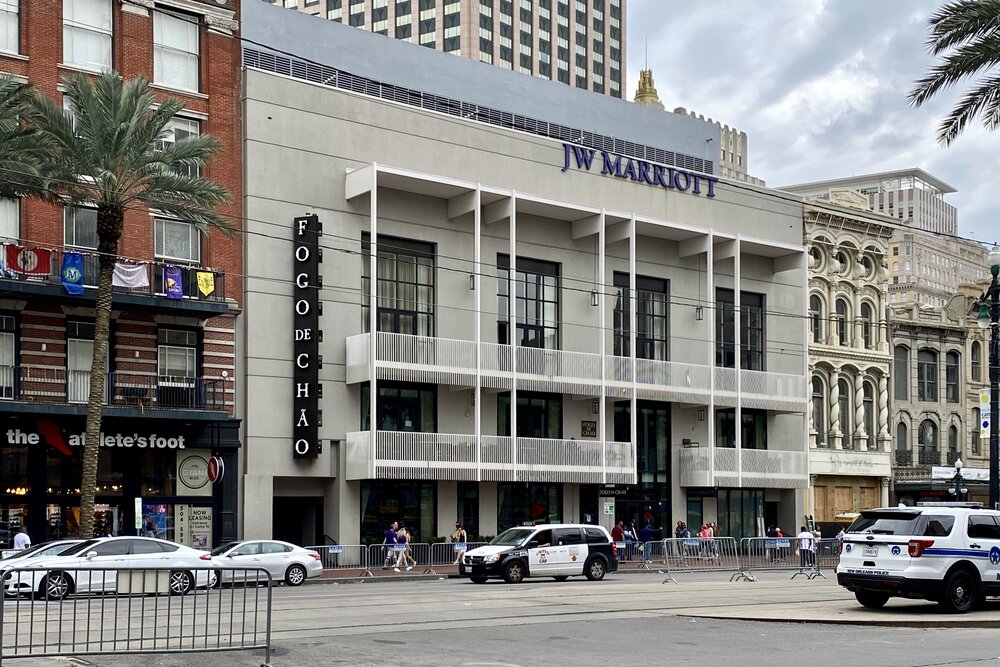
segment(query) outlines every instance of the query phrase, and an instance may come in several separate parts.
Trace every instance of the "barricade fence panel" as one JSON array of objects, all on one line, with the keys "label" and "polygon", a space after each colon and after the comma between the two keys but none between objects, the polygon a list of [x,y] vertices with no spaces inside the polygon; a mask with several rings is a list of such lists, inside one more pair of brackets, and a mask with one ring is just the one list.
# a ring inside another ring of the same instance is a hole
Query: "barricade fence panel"
[{"label": "barricade fence panel", "polygon": [[347,573],[351,571],[356,571],[357,576],[363,576],[368,569],[368,547],[364,545],[321,545],[305,547],[320,554],[323,569]]},{"label": "barricade fence panel", "polygon": [[746,578],[755,579],[753,572],[782,570],[795,571],[791,578],[801,575],[811,579],[822,575],[818,555],[821,546],[828,550],[829,545],[822,545],[820,540],[816,538],[780,537],[759,537],[741,539],[741,551],[743,555],[743,573]]},{"label": "barricade fence panel", "polygon": [[[735,538],[729,537],[697,538],[671,538],[662,540],[658,543],[663,564],[668,575],[667,581],[672,580],[672,574],[680,572],[694,572],[717,571],[738,574],[741,570],[740,556]],[[651,550],[654,543],[649,542]]]},{"label": "barricade fence panel", "polygon": [[126,569],[63,567],[59,569],[11,568],[5,571],[0,606],[0,664],[5,658],[95,655],[264,650],[264,665],[270,665],[271,639],[272,578],[263,568],[221,567],[176,567],[170,568],[130,568]]},{"label": "barricade fence panel", "polygon": [[458,565],[458,560],[463,556],[465,552],[485,545],[487,542],[447,542],[432,544],[431,559],[432,566],[439,566]]}]

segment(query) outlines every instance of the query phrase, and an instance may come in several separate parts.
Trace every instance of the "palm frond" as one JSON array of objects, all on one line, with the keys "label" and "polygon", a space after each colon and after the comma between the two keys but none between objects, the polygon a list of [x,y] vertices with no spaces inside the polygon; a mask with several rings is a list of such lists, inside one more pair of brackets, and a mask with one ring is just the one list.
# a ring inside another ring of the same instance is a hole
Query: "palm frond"
[{"label": "palm frond", "polygon": [[938,55],[955,46],[984,38],[1000,30],[1000,0],[956,0],[945,5],[935,12],[928,21],[930,28],[930,36],[927,42],[928,50],[934,55]]},{"label": "palm frond", "polygon": [[48,158],[48,146],[30,125],[30,102],[33,92],[30,83],[25,83],[8,74],[0,74],[0,196],[17,197],[38,193],[45,187],[39,176],[39,169]]},{"label": "palm frond", "polygon": [[984,70],[989,70],[1000,64],[1000,34],[992,34],[973,42],[961,45],[945,56],[922,77],[916,81],[908,96],[908,102],[913,106],[919,106],[942,90],[951,86]]},{"label": "palm frond", "polygon": [[950,144],[974,118],[982,113],[984,126],[991,130],[996,128],[1000,118],[1000,74],[983,81],[964,95],[945,119],[939,125],[937,137],[939,142],[945,145]]}]

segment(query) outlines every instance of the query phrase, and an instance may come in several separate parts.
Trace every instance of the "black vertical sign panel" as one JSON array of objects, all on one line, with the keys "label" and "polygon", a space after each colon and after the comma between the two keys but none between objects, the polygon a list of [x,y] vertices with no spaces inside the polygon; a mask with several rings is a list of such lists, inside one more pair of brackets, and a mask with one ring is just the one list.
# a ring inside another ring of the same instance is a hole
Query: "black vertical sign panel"
[{"label": "black vertical sign panel", "polygon": [[319,327],[319,319],[322,307],[319,298],[322,282],[319,273],[319,265],[322,258],[319,243],[321,225],[316,214],[295,218],[293,227],[294,253],[293,319],[294,325],[293,366],[293,456],[300,459],[315,459],[321,450],[318,432],[322,418],[319,403],[321,388],[319,384],[319,370],[323,364],[319,352],[319,343],[322,337]]}]

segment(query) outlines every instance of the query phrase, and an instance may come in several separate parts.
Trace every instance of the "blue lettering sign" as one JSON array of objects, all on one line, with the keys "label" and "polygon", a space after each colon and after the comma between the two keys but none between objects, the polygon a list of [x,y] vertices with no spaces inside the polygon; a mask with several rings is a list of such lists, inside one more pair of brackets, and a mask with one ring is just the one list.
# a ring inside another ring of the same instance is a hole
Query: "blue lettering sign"
[{"label": "blue lettering sign", "polygon": [[[703,193],[702,185],[705,185],[704,195],[708,198],[716,197],[715,186],[720,181],[717,177],[682,170],[651,163],[647,161],[628,158],[601,150],[601,175],[614,177],[647,184],[651,186],[699,195]],[[565,172],[575,165],[577,169],[590,171],[597,151],[572,144],[564,143],[564,163],[561,171]]]}]

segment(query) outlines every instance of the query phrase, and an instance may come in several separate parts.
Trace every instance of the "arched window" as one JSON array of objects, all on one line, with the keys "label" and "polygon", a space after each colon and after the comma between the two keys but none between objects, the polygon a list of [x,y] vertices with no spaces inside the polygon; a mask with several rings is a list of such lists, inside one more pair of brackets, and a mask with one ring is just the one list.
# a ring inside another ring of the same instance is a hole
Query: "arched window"
[{"label": "arched window", "polygon": [[896,447],[897,451],[906,451],[909,449],[907,424],[901,422],[897,425],[896,434]]},{"label": "arched window", "polygon": [[908,382],[909,360],[909,349],[903,346],[897,346],[894,350],[894,354],[892,372],[894,388],[894,400],[908,400]]},{"label": "arched window", "polygon": [[982,353],[980,341],[974,341],[971,348],[971,379],[977,382],[981,380],[981,361]]},{"label": "arched window", "polygon": [[826,417],[826,403],[825,390],[823,382],[819,377],[813,377],[812,382],[813,422],[816,433],[816,441],[817,447],[828,447],[827,433],[828,427]]},{"label": "arched window", "polygon": [[948,433],[948,438],[949,464],[954,464],[955,459],[959,457],[958,451],[959,433],[958,427],[955,425],[950,425]]},{"label": "arched window", "polygon": [[876,441],[875,421],[874,386],[871,382],[866,381],[863,385],[864,397],[864,423],[867,435],[867,439],[866,446],[869,451],[875,451],[877,446]]},{"label": "arched window", "polygon": [[977,455],[980,453],[980,433],[982,426],[981,413],[979,408],[973,408],[972,412],[971,437],[971,450],[972,454]]},{"label": "arched window", "polygon": [[813,342],[819,343],[823,343],[823,328],[822,324],[823,320],[822,303],[820,297],[816,295],[810,296],[809,307],[810,323]]},{"label": "arched window", "polygon": [[863,342],[866,349],[871,349],[873,341],[873,328],[874,322],[872,305],[864,302],[861,306],[861,318]]},{"label": "arched window", "polygon": [[842,447],[845,449],[853,449],[853,421],[851,413],[852,395],[849,385],[845,379],[838,380],[838,404],[840,408],[840,429],[843,436],[842,441]]},{"label": "arched window", "polygon": [[918,400],[923,401],[936,402],[938,399],[938,355],[936,351],[930,350],[919,350],[918,355]]},{"label": "arched window", "polygon": [[836,313],[838,337],[839,344],[843,346],[850,345],[849,333],[850,329],[849,324],[849,308],[846,300],[839,297],[836,301]]},{"label": "arched window", "polygon": [[918,463],[936,465],[940,464],[940,456],[938,452],[938,436],[937,425],[932,421],[928,419],[922,422],[918,430]]},{"label": "arched window", "polygon": [[959,403],[959,390],[960,386],[959,377],[961,365],[959,352],[954,351],[949,351],[946,355],[946,400],[950,403]]}]

